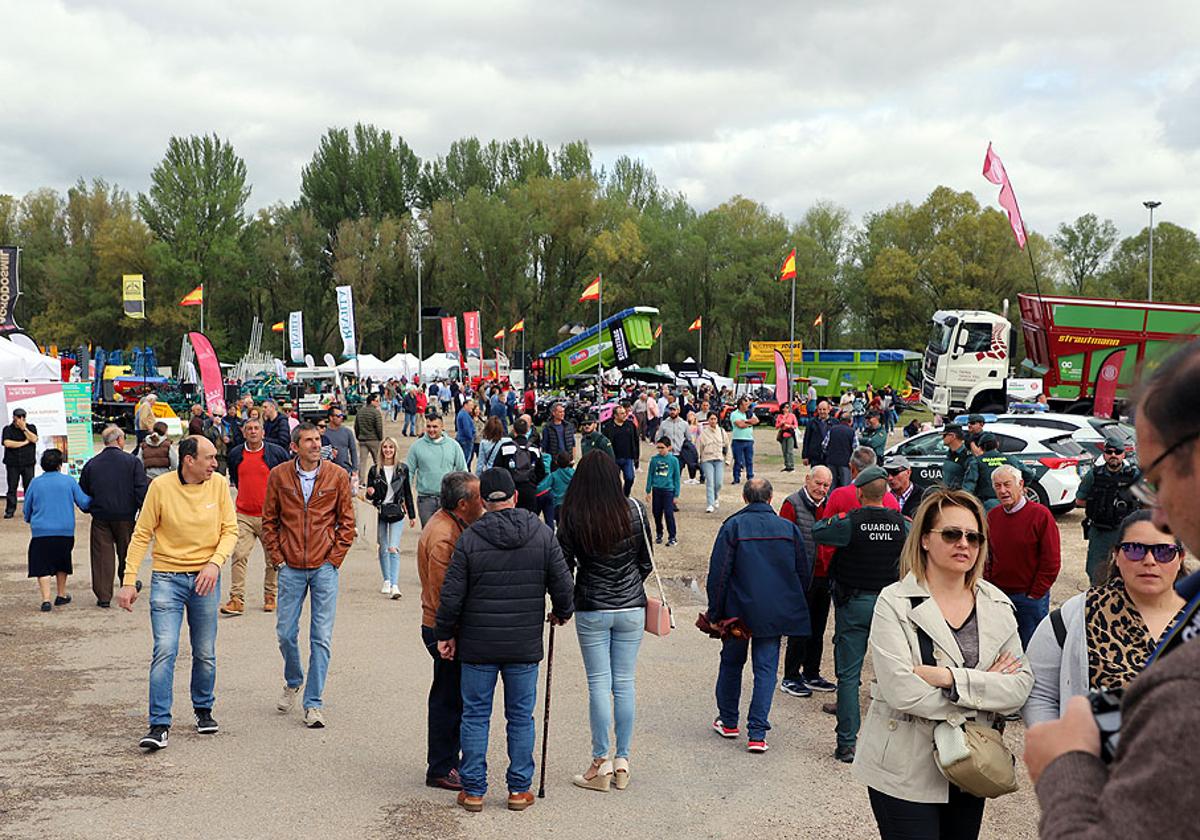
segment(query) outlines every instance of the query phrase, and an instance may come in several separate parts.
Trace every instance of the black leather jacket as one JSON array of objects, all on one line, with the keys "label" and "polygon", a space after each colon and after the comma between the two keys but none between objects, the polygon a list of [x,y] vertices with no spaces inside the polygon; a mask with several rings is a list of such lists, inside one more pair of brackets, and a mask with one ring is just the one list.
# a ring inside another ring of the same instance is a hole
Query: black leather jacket
[{"label": "black leather jacket", "polygon": [[558,529],[558,538],[567,565],[575,574],[574,602],[576,611],[597,611],[627,609],[646,606],[646,598],[643,582],[652,572],[652,560],[648,545],[650,534],[647,514],[641,504],[633,499],[628,499],[631,526],[629,535],[619,541],[607,555],[596,557],[587,556],[573,544],[572,535],[564,528]]},{"label": "black leather jacket", "polygon": [[[402,504],[407,516],[411,520],[417,518],[413,500],[412,488],[407,467],[403,464],[396,464],[393,473],[391,484],[391,489],[395,492],[392,501],[398,504]],[[381,508],[389,489],[384,471],[380,465],[373,465],[369,470],[366,484],[374,490],[369,500],[377,509]]]}]

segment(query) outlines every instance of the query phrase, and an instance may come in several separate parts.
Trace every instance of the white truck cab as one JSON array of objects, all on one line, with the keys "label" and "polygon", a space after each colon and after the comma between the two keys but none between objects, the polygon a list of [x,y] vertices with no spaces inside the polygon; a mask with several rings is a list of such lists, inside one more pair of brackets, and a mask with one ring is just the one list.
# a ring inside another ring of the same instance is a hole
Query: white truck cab
[{"label": "white truck cab", "polygon": [[1006,406],[1005,392],[1011,358],[1012,327],[1007,318],[995,313],[977,310],[938,310],[932,317],[933,326],[923,359],[922,400],[934,413],[946,416],[961,412],[1003,412]]}]

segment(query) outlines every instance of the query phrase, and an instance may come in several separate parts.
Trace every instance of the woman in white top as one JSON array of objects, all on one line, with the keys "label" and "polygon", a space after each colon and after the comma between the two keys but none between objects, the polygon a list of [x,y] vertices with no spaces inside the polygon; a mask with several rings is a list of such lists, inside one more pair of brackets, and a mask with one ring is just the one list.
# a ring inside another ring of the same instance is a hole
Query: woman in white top
[{"label": "woman in white top", "polygon": [[[917,510],[900,558],[901,581],[882,589],[875,606],[868,644],[876,678],[870,687],[871,705],[864,721],[853,766],[853,775],[866,786],[882,838],[936,837],[972,840],[978,836],[985,800],[961,790],[942,775],[934,759],[933,729],[941,722],[961,723],[966,717],[993,727],[1025,703],[1034,679],[1023,657],[1013,605],[1002,591],[982,579],[986,560],[986,518],[980,501],[962,490],[931,489]],[[921,635],[931,641],[934,665],[925,664],[921,651]]]},{"label": "woman in white top", "polygon": [[400,541],[406,517],[411,527],[416,525],[416,514],[408,468],[397,459],[398,448],[395,439],[388,436],[380,444],[380,463],[371,467],[368,473],[366,496],[378,509],[378,525],[377,535],[380,567],[383,578],[381,592],[394,600],[402,597],[398,584]]},{"label": "woman in white top", "polygon": [[1035,683],[1022,713],[1027,725],[1060,719],[1070,697],[1098,690],[1118,692],[1142,670],[1148,657],[1186,604],[1173,587],[1183,573],[1183,545],[1153,524],[1151,510],[1131,513],[1121,524],[1110,562],[1109,576],[1105,582],[1071,598],[1056,611],[1061,624],[1050,616],[1042,620],[1031,639],[1027,653]]},{"label": "woman in white top", "polygon": [[724,467],[729,458],[728,447],[729,439],[724,429],[720,427],[718,414],[714,411],[709,411],[705,423],[700,429],[697,446],[699,453],[699,462],[705,485],[707,502],[706,512],[711,513],[719,507],[719,494],[724,478]]}]

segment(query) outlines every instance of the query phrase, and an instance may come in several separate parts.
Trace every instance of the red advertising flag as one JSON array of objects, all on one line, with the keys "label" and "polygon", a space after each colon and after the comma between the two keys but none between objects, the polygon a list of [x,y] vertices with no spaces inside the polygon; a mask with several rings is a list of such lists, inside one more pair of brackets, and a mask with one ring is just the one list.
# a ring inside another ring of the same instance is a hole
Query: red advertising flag
[{"label": "red advertising flag", "polygon": [[205,401],[209,412],[215,416],[223,414],[225,410],[224,389],[218,358],[210,341],[201,332],[189,332],[189,338],[193,346],[205,396]]},{"label": "red advertising flag", "polygon": [[452,355],[456,358],[461,358],[458,338],[457,319],[454,315],[441,318],[444,349],[446,353]]},{"label": "red advertising flag", "polygon": [[1126,353],[1126,348],[1111,353],[1105,360],[1097,378],[1094,396],[1094,417],[1109,418],[1113,416],[1115,400],[1115,394]]},{"label": "red advertising flag", "polygon": [[480,359],[482,355],[482,340],[480,330],[480,313],[477,311],[463,313],[465,345],[468,354]]},{"label": "red advertising flag", "polygon": [[1010,180],[1002,163],[989,142],[985,157],[982,175],[992,183],[1000,186],[999,203],[1006,211],[1009,217],[1010,225],[1019,248],[1024,249],[1026,241],[1026,234],[1021,215]]}]

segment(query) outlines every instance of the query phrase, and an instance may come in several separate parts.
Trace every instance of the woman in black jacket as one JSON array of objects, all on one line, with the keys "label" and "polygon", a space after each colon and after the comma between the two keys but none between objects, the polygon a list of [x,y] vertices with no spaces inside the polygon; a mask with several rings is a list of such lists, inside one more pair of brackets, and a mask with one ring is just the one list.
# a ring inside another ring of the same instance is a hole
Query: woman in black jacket
[{"label": "woman in black jacket", "polygon": [[[558,537],[567,564],[575,573],[576,627],[589,686],[589,714],[592,737],[592,764],[583,774],[574,776],[574,785],[588,789],[606,791],[613,785],[623,790],[629,782],[629,751],[635,714],[635,676],[637,656],[644,630],[646,598],[643,583],[652,570],[647,517],[639,501],[625,497],[617,464],[601,451],[593,451],[581,459],[562,505]],[[615,758],[609,761],[609,733],[615,721],[616,742]]]},{"label": "woman in black jacket", "polygon": [[394,438],[387,437],[380,444],[380,463],[370,468],[367,479],[366,496],[378,509],[378,527],[377,534],[379,559],[383,582],[381,592],[394,600],[400,598],[402,593],[398,585],[400,542],[406,516],[411,527],[415,526],[416,513],[408,470],[397,458],[398,447]]}]

